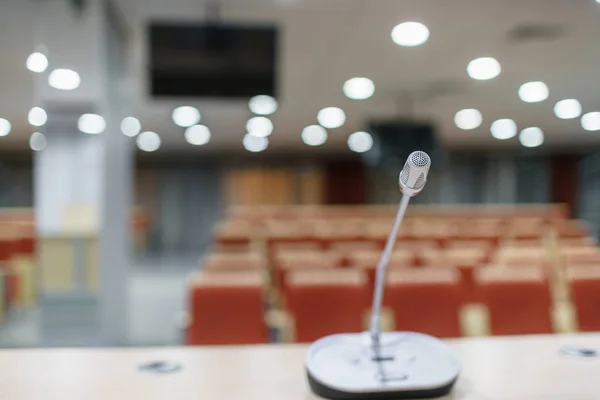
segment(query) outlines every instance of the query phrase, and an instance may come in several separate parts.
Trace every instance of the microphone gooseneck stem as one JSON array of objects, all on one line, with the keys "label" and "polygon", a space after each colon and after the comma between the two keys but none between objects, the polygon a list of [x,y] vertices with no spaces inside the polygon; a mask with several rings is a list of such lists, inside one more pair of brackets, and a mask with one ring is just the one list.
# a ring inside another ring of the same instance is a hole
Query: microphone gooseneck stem
[{"label": "microphone gooseneck stem", "polygon": [[393,225],[392,230],[388,238],[383,252],[376,269],[376,275],[375,288],[373,297],[372,312],[369,331],[373,345],[379,346],[380,322],[380,316],[383,297],[385,276],[386,276],[386,270],[393,248],[395,244],[398,232],[409,202],[410,197],[403,194],[400,203]]}]

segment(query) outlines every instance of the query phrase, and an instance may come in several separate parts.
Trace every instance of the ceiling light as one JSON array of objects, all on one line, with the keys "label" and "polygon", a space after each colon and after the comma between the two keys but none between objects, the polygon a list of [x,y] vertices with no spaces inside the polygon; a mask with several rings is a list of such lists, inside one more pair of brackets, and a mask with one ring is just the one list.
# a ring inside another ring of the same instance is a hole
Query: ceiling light
[{"label": "ceiling light", "polygon": [[351,134],[348,139],[348,145],[351,150],[358,153],[362,153],[367,151],[371,149],[373,145],[373,138],[368,132],[360,131]]},{"label": "ceiling light", "polygon": [[490,130],[493,137],[500,140],[504,140],[512,138],[516,135],[517,131],[517,127],[515,122],[511,119],[501,119],[494,121],[491,125]]},{"label": "ceiling light", "polygon": [[536,147],[540,146],[544,141],[544,135],[541,129],[537,127],[530,127],[522,130],[519,136],[519,140],[522,145],[529,148]]},{"label": "ceiling light", "polygon": [[269,141],[267,137],[258,137],[251,134],[246,134],[243,138],[243,147],[247,150],[251,152],[262,152],[268,147]]},{"label": "ceiling light", "polygon": [[489,57],[482,57],[471,61],[467,67],[467,73],[472,79],[479,80],[488,80],[492,79],[496,77],[500,74],[501,70],[500,63],[496,59]]},{"label": "ceiling light", "polygon": [[418,46],[426,42],[429,36],[429,29],[424,25],[417,22],[405,22],[394,27],[391,34],[392,40],[398,45],[408,47]]},{"label": "ceiling light", "polygon": [[26,67],[31,71],[37,73],[42,73],[47,69],[48,65],[48,60],[45,54],[38,52],[34,52],[27,57],[26,63]]},{"label": "ceiling light", "polygon": [[201,115],[198,109],[194,107],[188,106],[182,106],[175,109],[172,114],[172,118],[174,123],[179,126],[186,128],[190,126],[195,125],[199,123],[201,119]]},{"label": "ceiling light", "polygon": [[46,137],[43,133],[38,132],[34,132],[30,137],[29,144],[30,144],[30,148],[35,151],[39,151],[43,150],[46,146],[47,142]]},{"label": "ceiling light", "polygon": [[328,107],[319,111],[317,118],[319,124],[326,128],[332,128],[330,129],[341,127],[345,122],[346,116],[343,110],[337,107]]},{"label": "ceiling light", "polygon": [[273,130],[273,125],[269,118],[263,117],[253,117],[248,120],[246,127],[247,133],[257,137],[266,137],[271,134]]},{"label": "ceiling light", "polygon": [[7,136],[11,131],[12,126],[10,122],[7,120],[3,118],[0,118],[0,136]]},{"label": "ceiling light", "polygon": [[123,134],[129,137],[133,137],[139,134],[141,127],[141,123],[137,118],[133,117],[127,117],[122,120],[120,127]]},{"label": "ceiling light", "polygon": [[343,91],[346,97],[356,100],[361,100],[370,98],[374,94],[375,88],[373,81],[367,78],[363,77],[356,77],[348,80],[344,83],[343,87]]},{"label": "ceiling light", "polygon": [[546,84],[542,82],[538,81],[534,81],[523,84],[519,89],[518,94],[522,101],[529,103],[539,102],[543,101],[547,99],[549,95],[549,90]]},{"label": "ceiling light", "polygon": [[579,117],[581,115],[582,109],[581,104],[575,99],[567,99],[559,101],[555,104],[554,108],[554,112],[557,117],[561,119],[571,119]]},{"label": "ceiling light", "polygon": [[43,108],[39,107],[34,107],[29,111],[28,116],[28,121],[31,125],[36,126],[43,126],[47,121],[47,114]]},{"label": "ceiling light", "polygon": [[454,120],[457,127],[464,130],[471,130],[476,128],[480,126],[482,122],[482,116],[480,112],[476,109],[463,109],[456,113]]},{"label": "ceiling light", "polygon": [[185,140],[189,143],[193,145],[205,145],[210,141],[211,135],[209,128],[203,125],[194,125],[187,128],[184,134]]},{"label": "ceiling light", "polygon": [[79,117],[78,122],[78,129],[82,132],[88,134],[99,134],[103,132],[106,127],[106,123],[103,117],[99,115],[95,114],[84,114]]},{"label": "ceiling light", "polygon": [[260,115],[268,115],[272,114],[277,111],[278,107],[278,103],[276,99],[270,96],[266,95],[259,95],[252,97],[249,101],[249,108],[252,113]]},{"label": "ceiling light", "polygon": [[151,131],[147,131],[143,132],[137,136],[136,143],[139,149],[146,152],[152,152],[157,151],[161,144],[161,139],[157,133]]},{"label": "ceiling light", "polygon": [[321,145],[325,143],[327,139],[327,132],[322,126],[316,125],[310,125],[303,129],[301,136],[304,143],[310,146],[317,146]]},{"label": "ceiling light", "polygon": [[581,119],[581,124],[583,128],[584,129],[588,131],[596,131],[600,130],[600,112],[591,112],[584,114]]},{"label": "ceiling light", "polygon": [[48,82],[50,86],[56,89],[68,91],[69,90],[73,90],[79,87],[81,81],[80,77],[78,73],[72,70],[68,69],[55,69],[49,74],[48,78]]}]

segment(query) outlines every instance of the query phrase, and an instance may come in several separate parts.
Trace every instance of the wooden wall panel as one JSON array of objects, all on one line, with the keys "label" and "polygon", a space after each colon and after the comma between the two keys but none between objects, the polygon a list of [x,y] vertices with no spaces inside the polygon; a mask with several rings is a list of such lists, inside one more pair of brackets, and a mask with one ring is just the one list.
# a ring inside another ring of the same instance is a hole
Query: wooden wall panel
[{"label": "wooden wall panel", "polygon": [[295,178],[292,170],[288,168],[250,167],[232,169],[225,174],[226,186],[225,197],[229,206],[238,205],[283,205],[295,203]]},{"label": "wooden wall panel", "polygon": [[299,173],[298,184],[298,195],[300,204],[313,205],[324,204],[324,187],[325,181],[323,171],[320,169],[310,169],[308,170],[304,170]]}]

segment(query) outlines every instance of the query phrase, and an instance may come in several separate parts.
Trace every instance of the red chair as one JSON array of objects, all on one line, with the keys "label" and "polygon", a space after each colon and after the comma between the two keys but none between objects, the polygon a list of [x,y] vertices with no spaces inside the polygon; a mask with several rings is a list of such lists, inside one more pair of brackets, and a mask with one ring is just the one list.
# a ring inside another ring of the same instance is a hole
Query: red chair
[{"label": "red chair", "polygon": [[330,251],[282,251],[274,255],[275,284],[285,292],[286,286],[286,281],[285,277],[288,272],[298,270],[318,270],[338,268],[342,266],[343,256],[341,253]]},{"label": "red chair", "polygon": [[477,291],[488,308],[490,317],[490,326],[492,334],[497,335],[539,334],[552,332],[551,311],[551,299],[548,281],[542,268],[483,268],[476,271],[475,278],[477,286]]},{"label": "red chair", "polygon": [[370,240],[363,240],[361,241],[351,241],[333,242],[329,244],[329,249],[335,252],[339,252],[342,256],[342,266],[351,266],[352,262],[351,257],[351,252],[362,251],[369,251],[381,253],[383,246],[381,242]]},{"label": "red chair", "polygon": [[600,247],[589,247],[564,247],[559,249],[559,253],[562,258],[565,265],[580,265],[585,264],[600,265]]},{"label": "red chair", "polygon": [[489,257],[489,251],[482,247],[475,247],[471,248],[447,248],[440,252],[434,260],[428,264],[423,264],[427,267],[441,267],[445,268],[450,267],[456,268],[460,275],[463,290],[462,295],[463,302],[477,302],[478,300],[476,293],[474,279],[474,271],[487,262]]},{"label": "red chair", "polygon": [[481,239],[489,241],[495,246],[498,244],[499,240],[505,233],[505,228],[503,220],[496,218],[466,218],[456,225],[458,225],[458,229],[457,238],[465,240],[481,240]]},{"label": "red chair", "polygon": [[292,271],[286,277],[286,291],[287,308],[295,322],[296,342],[311,342],[321,337],[335,333],[354,332],[359,332],[363,330],[364,313],[368,310],[370,299],[366,275],[362,271],[349,269],[339,269],[335,270],[309,271]]},{"label": "red chair", "polygon": [[572,300],[576,309],[579,330],[584,331],[600,331],[600,264],[595,265],[573,266],[567,267],[567,278],[570,284]]},{"label": "red chair", "polygon": [[496,253],[492,258],[492,263],[499,266],[514,267],[535,265],[536,266],[545,267],[548,263],[548,254],[545,248],[541,247],[499,247]]},{"label": "red chair", "polygon": [[590,233],[587,225],[584,221],[578,220],[569,220],[566,219],[562,220],[554,220],[554,227],[556,231],[559,238],[582,238],[589,237]]},{"label": "red chair", "polygon": [[239,220],[237,221],[228,221],[217,226],[214,234],[216,243],[223,246],[238,245],[242,245],[249,246],[256,236],[260,236],[262,227],[243,221]]},{"label": "red chair", "polygon": [[570,238],[558,238],[558,244],[559,248],[587,247],[593,247],[597,246],[596,241],[591,237],[586,237]]},{"label": "red chair", "polygon": [[268,343],[268,330],[264,320],[264,308],[263,295],[265,279],[263,273],[258,271],[233,271],[231,272],[203,272],[192,281],[190,288],[189,309],[191,321],[188,331],[187,343],[191,345],[212,345]]},{"label": "red chair", "polygon": [[[348,254],[348,264],[351,268],[355,268],[367,272],[369,291],[371,293],[374,286],[376,268],[382,254],[382,252],[378,250],[372,251],[367,250],[365,251],[355,251]],[[387,268],[389,270],[407,268],[412,267],[416,265],[416,258],[414,253],[410,250],[395,249],[390,257]]]},{"label": "red chair", "polygon": [[495,246],[493,241],[487,239],[483,239],[457,239],[449,241],[445,244],[447,249],[482,249],[487,255]]},{"label": "red chair", "polygon": [[536,240],[541,238],[546,233],[547,229],[544,218],[534,217],[517,217],[508,222],[506,230],[506,237],[516,240]]},{"label": "red chair", "polygon": [[248,253],[212,253],[206,256],[203,262],[203,266],[205,270],[214,271],[239,270],[261,270],[267,268],[267,259],[262,254],[254,252]]},{"label": "red chair", "polygon": [[395,329],[399,331],[417,331],[440,337],[457,337],[461,335],[459,315],[461,304],[461,290],[460,277],[457,271],[453,269],[421,268],[417,269],[394,270],[389,272],[386,285],[385,305],[392,310],[395,318]]}]

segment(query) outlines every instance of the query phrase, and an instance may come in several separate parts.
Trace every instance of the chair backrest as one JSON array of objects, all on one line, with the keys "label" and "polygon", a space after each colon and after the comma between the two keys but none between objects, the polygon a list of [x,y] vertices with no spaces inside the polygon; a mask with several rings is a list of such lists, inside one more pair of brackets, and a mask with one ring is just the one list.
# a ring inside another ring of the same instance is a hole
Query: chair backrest
[{"label": "chair backrest", "polygon": [[297,251],[281,251],[276,253],[274,257],[276,269],[277,268],[285,270],[300,269],[321,269],[336,268],[341,266],[342,258],[342,254],[334,251],[305,251],[299,250]]},{"label": "chair backrest", "polygon": [[491,262],[496,265],[507,266],[534,265],[538,265],[542,266],[547,264],[549,255],[546,249],[542,247],[499,247],[495,255],[492,257]]},{"label": "chair backrest", "polygon": [[192,345],[211,344],[240,344],[263,343],[268,342],[268,330],[264,320],[264,290],[266,279],[264,271],[221,271],[217,272],[205,271],[191,278],[189,288],[189,309],[191,321],[187,334],[187,343]]},{"label": "chair backrest", "polygon": [[558,238],[558,246],[561,248],[584,247],[593,247],[597,246],[595,239],[591,237],[581,237],[573,238],[568,237],[564,238]]},{"label": "chair backrest", "polygon": [[551,299],[548,281],[543,268],[535,267],[523,268],[481,268],[475,272],[475,280],[478,292],[489,311],[491,333],[498,335],[552,333],[552,324],[550,311]]},{"label": "chair backrest", "polygon": [[580,331],[593,332],[600,331],[600,263],[596,264],[578,265],[571,265],[567,267],[566,274],[570,287],[571,297],[576,310],[578,327]]},{"label": "chair backrest", "polygon": [[203,261],[203,265],[206,270],[216,271],[217,270],[261,270],[267,268],[267,260],[265,256],[257,252],[251,252],[245,253],[239,252],[241,253],[212,253],[207,255]]},{"label": "chair backrest", "polygon": [[363,328],[363,314],[368,308],[370,297],[365,273],[359,270],[351,269],[335,269],[334,270],[304,271],[298,270],[289,272],[286,276],[286,290],[285,294],[288,312],[293,316],[295,322],[296,342],[309,342],[330,334],[348,332],[360,332]]},{"label": "chair backrest", "polygon": [[559,253],[562,258],[565,265],[597,264],[600,264],[600,247],[595,247],[590,246],[586,247],[563,247],[559,248]]},{"label": "chair backrest", "polygon": [[[354,267],[362,269],[375,269],[382,255],[382,251],[378,250],[358,250],[354,251],[348,252],[347,258],[348,258],[350,267]],[[415,255],[413,251],[404,249],[394,249],[390,257],[388,265],[389,268],[400,268],[415,266]]]},{"label": "chair backrest", "polygon": [[459,272],[452,268],[441,269],[437,268],[419,268],[417,269],[395,270],[389,272],[386,286],[385,305],[391,309],[394,315],[396,330],[405,331],[405,330],[421,332],[441,337],[452,337],[461,336],[459,314],[461,303],[461,285]]}]

